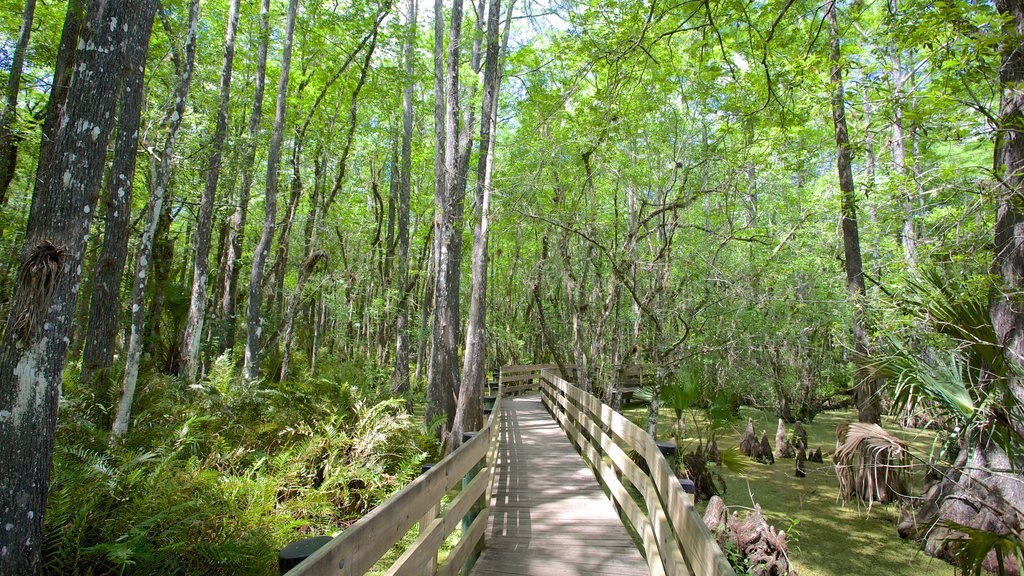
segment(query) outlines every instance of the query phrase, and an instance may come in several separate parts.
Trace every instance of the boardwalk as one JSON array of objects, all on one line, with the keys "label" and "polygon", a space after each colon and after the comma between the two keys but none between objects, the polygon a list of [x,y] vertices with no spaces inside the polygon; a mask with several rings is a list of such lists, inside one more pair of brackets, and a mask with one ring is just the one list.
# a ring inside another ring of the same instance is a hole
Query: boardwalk
[{"label": "boardwalk", "polygon": [[545,410],[538,397],[507,398],[503,405],[504,421],[500,444],[490,522],[487,533],[487,546],[473,570],[473,575],[606,575],[627,576],[648,574],[647,565],[591,471],[573,448],[565,434]]}]

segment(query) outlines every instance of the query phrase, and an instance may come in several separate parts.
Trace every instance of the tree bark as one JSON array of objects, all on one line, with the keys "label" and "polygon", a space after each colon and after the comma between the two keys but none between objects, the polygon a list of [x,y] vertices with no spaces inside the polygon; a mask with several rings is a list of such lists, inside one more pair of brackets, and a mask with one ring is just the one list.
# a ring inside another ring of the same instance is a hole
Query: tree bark
[{"label": "tree bark", "polygon": [[0,207],[6,203],[7,192],[16,170],[19,138],[14,122],[17,118],[18,98],[24,61],[31,34],[36,0],[26,0],[23,12],[19,36],[13,52],[8,81],[6,98],[0,116]]},{"label": "tree bark", "polygon": [[847,290],[852,310],[852,328],[855,356],[855,396],[859,422],[880,423],[881,407],[877,392],[877,383],[866,363],[869,352],[868,329],[865,307],[866,293],[861,256],[849,137],[845,114],[845,102],[836,1],[831,0],[825,14],[829,24],[830,40],[831,83],[833,90],[831,103],[837,150],[837,167],[841,197],[842,236],[844,248],[844,260],[847,283]]},{"label": "tree bark", "polygon": [[[899,186],[900,204],[904,211],[904,220],[900,234],[900,241],[907,264],[912,268],[916,266],[917,258],[917,235],[915,227],[915,217],[913,203],[905,189],[909,172],[906,165],[906,145],[904,103],[905,96],[904,87],[906,80],[903,69],[901,53],[898,47],[893,47],[890,55],[891,71],[893,79],[893,87],[892,154],[895,171],[902,179]],[[892,10],[896,9],[894,0]]]},{"label": "tree bark", "polygon": [[55,184],[52,180],[54,176],[50,169],[54,148],[59,137],[58,130],[66,114],[67,96],[77,53],[77,47],[84,23],[86,4],[86,0],[69,0],[53,74],[51,89],[41,130],[38,160],[35,182],[35,189],[48,189]]},{"label": "tree bark", "polygon": [[253,101],[241,167],[242,177],[238,201],[230,221],[228,249],[225,261],[225,285],[221,303],[220,352],[233,349],[235,341],[238,288],[238,282],[240,270],[239,262],[241,257],[248,206],[252,188],[255,157],[261,123],[265,88],[267,56],[269,37],[269,0],[262,0],[260,12],[260,27]]},{"label": "tree bark", "polygon": [[[459,170],[459,59],[461,52],[461,28],[463,12],[463,0],[453,0],[449,37],[447,71],[444,75],[444,91],[436,90],[438,82],[438,60],[443,58],[436,28],[439,24],[435,22],[435,99],[443,98],[444,141],[438,143],[443,161],[441,187],[435,189],[435,252],[436,270],[434,294],[434,319],[432,332],[431,363],[428,379],[427,402],[424,418],[428,424],[438,419],[443,420],[439,433],[443,442],[448,439],[455,415],[455,395],[459,387],[458,343],[460,330],[459,297],[461,242],[461,211],[462,199],[454,196],[458,186],[456,181]],[[435,2],[435,18],[443,18],[443,7]],[[439,104],[435,103],[435,128],[440,140],[441,126],[437,125],[437,108]],[[435,179],[438,168],[435,157]]]},{"label": "tree bark", "polygon": [[453,430],[450,445],[453,449],[460,444],[464,432],[479,430],[483,424],[483,390],[486,377],[485,348],[489,218],[490,193],[492,184],[494,139],[497,118],[496,114],[501,80],[499,45],[499,20],[502,0],[491,0],[487,12],[487,42],[479,151],[477,170],[475,214],[476,224],[474,231],[472,263],[472,283],[461,388],[459,393]]},{"label": "tree bark", "polygon": [[1000,283],[1000,291],[992,298],[991,311],[994,328],[1001,344],[1005,345],[1007,359],[1024,367],[1024,304],[1020,295],[1024,284],[1024,212],[1019,201],[1024,191],[1024,52],[1019,44],[1024,36],[1024,4],[1019,0],[999,0],[996,5],[1000,13],[1012,18],[1006,25],[1000,74],[1001,95],[999,113],[999,121],[994,158],[994,171],[999,181],[995,236],[996,257],[994,267]]},{"label": "tree bark", "polygon": [[266,185],[265,215],[262,233],[254,254],[248,296],[247,323],[247,332],[243,376],[246,383],[251,385],[258,378],[261,351],[263,280],[267,257],[270,251],[276,216],[276,198],[278,183],[278,168],[280,160],[283,136],[293,39],[298,0],[290,0],[287,14],[273,129],[268,155]]},{"label": "tree bark", "polygon": [[131,205],[134,183],[145,78],[146,56],[157,6],[157,0],[142,0],[131,25],[135,31],[126,41],[120,93],[114,158],[106,188],[106,218],[101,256],[94,270],[85,345],[83,357],[81,381],[89,387],[98,372],[110,368],[113,364],[114,345],[118,331],[121,297],[121,281],[127,254],[131,223]]},{"label": "tree bark", "polygon": [[397,292],[396,341],[395,364],[392,380],[392,396],[406,398],[406,409],[411,412],[409,360],[410,348],[409,317],[409,299],[410,295],[409,280],[410,207],[412,164],[412,147],[415,77],[415,44],[417,25],[417,0],[407,0],[408,17],[406,36],[404,42],[403,128],[401,150],[401,166],[397,218],[397,273],[392,284]]},{"label": "tree bark", "polygon": [[304,287],[319,261],[326,259],[326,253],[318,249],[314,249],[306,258],[300,269],[295,291],[287,303],[282,323],[281,336],[283,351],[280,374],[280,380],[285,380],[288,375],[291,353],[291,345],[296,311],[301,298]]},{"label": "tree bark", "polygon": [[226,140],[236,34],[239,18],[240,0],[230,0],[219,89],[220,93],[214,134],[211,143],[211,154],[205,174],[204,188],[199,207],[194,244],[193,278],[189,310],[182,346],[180,374],[188,383],[195,382],[199,367],[199,352],[206,313],[207,287],[214,204],[222,165],[222,150]]},{"label": "tree bark", "polygon": [[[163,149],[153,176],[153,189],[148,204],[147,220],[139,248],[132,294],[131,322],[125,369],[118,405],[112,428],[113,438],[121,438],[126,434],[130,422],[131,410],[137,384],[146,322],[146,290],[153,253],[154,240],[161,217],[167,188],[171,177],[174,146],[185,111],[194,69],[198,24],[198,0],[191,0],[189,21],[180,80],[176,90],[174,104],[167,118],[167,133]],[[159,317],[154,315],[153,321],[158,323]]]},{"label": "tree bark", "polygon": [[42,531],[64,365],[81,276],[81,265],[103,172],[105,152],[114,121],[124,37],[136,32],[116,23],[129,21],[135,7],[131,2],[103,2],[95,0],[89,5],[75,71],[68,90],[67,122],[62,122],[56,135],[51,162],[38,168],[48,186],[35,189],[27,227],[21,265],[0,347],[0,471],[0,520],[6,528],[0,532],[0,573],[17,576],[41,572]]}]

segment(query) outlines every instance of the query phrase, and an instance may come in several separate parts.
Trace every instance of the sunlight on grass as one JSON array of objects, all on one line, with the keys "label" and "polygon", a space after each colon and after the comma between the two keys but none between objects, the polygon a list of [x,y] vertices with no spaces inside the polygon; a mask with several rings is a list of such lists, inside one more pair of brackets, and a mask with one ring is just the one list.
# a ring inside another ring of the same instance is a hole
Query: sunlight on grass
[{"label": "sunlight on grass", "polygon": [[[742,475],[722,469],[728,491],[722,496],[728,506],[752,507],[754,502],[760,504],[767,519],[779,529],[795,528],[794,539],[791,535],[789,553],[794,566],[802,576],[911,575],[954,576],[954,569],[947,563],[924,556],[915,545],[901,540],[896,531],[900,513],[895,506],[876,504],[869,513],[866,507],[852,503],[845,506],[839,502],[836,476],[831,463],[831,455],[835,449],[835,428],[840,423],[857,419],[854,411],[821,413],[811,424],[805,424],[810,450],[821,447],[826,464],[807,463],[807,478],[799,479],[794,476],[795,463],[794,459],[779,459],[775,465],[752,464]],[[774,414],[743,407],[741,417],[720,433],[717,443],[721,449],[738,445],[748,417],[753,418],[758,437],[766,431],[773,447],[778,420]],[[925,459],[933,446],[934,434],[927,431],[901,431],[887,419],[885,427],[909,443],[912,453]],[[632,421],[640,423],[646,421],[646,406],[631,406],[623,411]],[[672,421],[670,410],[662,410],[659,421],[659,437],[667,437]],[[916,494],[920,492],[922,470],[915,470],[911,492]],[[688,414],[688,443],[696,441],[695,425]],[[702,513],[705,503],[698,503],[698,508]]]}]

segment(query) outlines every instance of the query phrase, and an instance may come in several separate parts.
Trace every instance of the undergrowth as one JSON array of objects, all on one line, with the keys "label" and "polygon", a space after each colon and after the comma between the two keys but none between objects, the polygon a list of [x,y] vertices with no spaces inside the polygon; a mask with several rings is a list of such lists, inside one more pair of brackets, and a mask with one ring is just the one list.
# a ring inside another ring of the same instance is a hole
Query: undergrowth
[{"label": "undergrowth", "polygon": [[229,358],[221,358],[201,385],[186,387],[176,378],[153,374],[144,378],[136,400],[132,427],[123,443],[112,442],[108,432],[116,379],[112,374],[110,388],[85,389],[74,379],[75,366],[69,368],[62,402],[46,518],[44,556],[48,574],[277,574],[277,552],[288,542],[307,535],[336,533],[409,482],[436,447],[416,419],[404,412],[402,403],[388,398],[377,383],[360,375],[368,372],[346,368],[329,377],[308,377],[244,388]]}]

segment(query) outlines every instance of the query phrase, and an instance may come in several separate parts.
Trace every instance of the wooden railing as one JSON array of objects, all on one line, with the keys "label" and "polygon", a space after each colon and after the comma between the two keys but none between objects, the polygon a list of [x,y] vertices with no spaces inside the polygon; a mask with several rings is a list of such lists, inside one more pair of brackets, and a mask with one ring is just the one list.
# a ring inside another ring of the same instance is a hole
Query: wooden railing
[{"label": "wooden railing", "polygon": [[[372,570],[388,575],[467,575],[484,542],[500,434],[502,397],[540,389],[546,406],[587,460],[607,489],[618,510],[641,539],[651,576],[698,575],[722,576],[735,574],[651,437],[615,410],[562,378],[556,366],[539,364],[501,368],[496,401],[483,429],[439,463],[288,572],[288,576],[355,576]],[[389,567],[377,564],[419,521],[419,535]],[[439,563],[439,553],[445,540],[462,525],[459,540]]]},{"label": "wooden railing", "polygon": [[539,388],[543,370],[558,370],[558,366],[551,364],[534,364],[532,365],[517,365],[500,367],[499,386],[499,396],[512,396],[524,392],[536,390]]},{"label": "wooden railing", "polygon": [[540,390],[546,406],[584,456],[607,489],[613,502],[642,541],[651,575],[733,575],[734,571],[677,480],[669,464],[650,435],[606,404],[560,377],[557,367],[546,365],[503,367],[500,380],[502,389],[508,381],[516,383],[508,389],[520,392],[533,388]]},{"label": "wooden railing", "polygon": [[[467,574],[482,547],[489,514],[489,505],[501,426],[500,396],[482,430],[387,501],[354,524],[287,573],[287,576],[356,576],[368,572],[419,522],[418,538],[389,567],[375,567],[386,575],[442,575]],[[438,554],[445,541],[461,524],[462,529],[459,540],[439,565]],[[451,498],[446,504],[442,501],[447,495]]]}]

